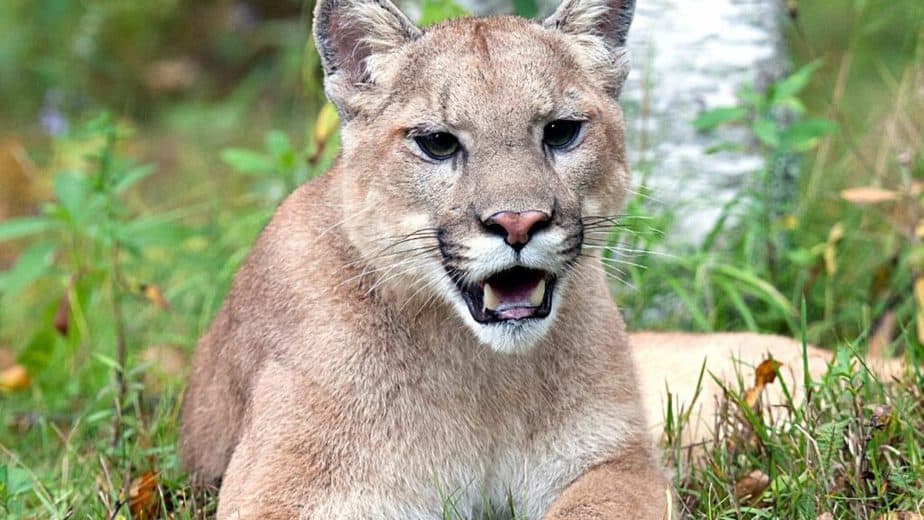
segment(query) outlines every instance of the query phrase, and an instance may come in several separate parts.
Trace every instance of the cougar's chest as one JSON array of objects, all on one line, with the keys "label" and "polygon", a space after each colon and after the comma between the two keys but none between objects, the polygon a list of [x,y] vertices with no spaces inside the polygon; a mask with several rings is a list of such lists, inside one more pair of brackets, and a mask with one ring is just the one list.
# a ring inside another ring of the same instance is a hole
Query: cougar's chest
[{"label": "cougar's chest", "polygon": [[467,518],[505,518],[511,516],[510,504],[518,518],[539,518],[566,485],[576,478],[583,468],[597,460],[614,445],[615,437],[587,418],[594,416],[595,411],[582,409],[585,401],[574,388],[567,389],[551,379],[544,366],[507,360],[490,362],[490,358],[469,357],[467,361],[450,359],[448,370],[420,374],[397,394],[393,393],[394,401],[391,442],[396,446],[396,469],[403,466],[423,497],[435,493],[443,511],[457,511]]}]

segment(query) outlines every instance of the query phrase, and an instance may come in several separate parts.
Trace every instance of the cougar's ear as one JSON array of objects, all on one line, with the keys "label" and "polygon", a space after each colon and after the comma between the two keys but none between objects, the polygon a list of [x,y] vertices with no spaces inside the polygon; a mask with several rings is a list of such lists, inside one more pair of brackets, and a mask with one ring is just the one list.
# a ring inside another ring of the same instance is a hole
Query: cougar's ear
[{"label": "cougar's ear", "polygon": [[378,62],[405,44],[419,37],[422,33],[390,0],[319,0],[315,8],[313,28],[315,42],[325,74],[325,91],[344,119],[350,119],[358,109],[356,96],[370,89],[376,82]]},{"label": "cougar's ear", "polygon": [[606,75],[607,88],[617,97],[628,73],[628,53],[625,47],[627,35],[634,15],[635,0],[564,0],[554,13],[542,22],[543,27],[557,30],[574,37],[584,50],[593,67]]}]

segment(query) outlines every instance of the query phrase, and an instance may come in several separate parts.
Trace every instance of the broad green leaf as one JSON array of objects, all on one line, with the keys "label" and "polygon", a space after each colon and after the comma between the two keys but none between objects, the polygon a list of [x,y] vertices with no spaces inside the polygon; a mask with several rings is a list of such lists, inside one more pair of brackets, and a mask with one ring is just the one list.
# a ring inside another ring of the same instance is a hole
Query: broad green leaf
[{"label": "broad green leaf", "polygon": [[273,158],[261,153],[243,149],[236,149],[232,148],[223,150],[220,155],[222,161],[241,173],[261,176],[273,173],[275,169],[275,164]]},{"label": "broad green leaf", "polygon": [[278,159],[292,152],[292,147],[288,137],[284,132],[278,130],[274,130],[267,133],[265,140],[267,150],[269,151],[272,156]]},{"label": "broad green leaf", "polygon": [[144,165],[132,169],[122,174],[113,187],[113,191],[116,193],[122,193],[150,175],[155,171],[155,167],[152,165]]},{"label": "broad green leaf", "polygon": [[54,357],[54,353],[59,343],[60,338],[56,332],[48,329],[43,329],[35,334],[30,340],[26,347],[17,358],[20,363],[28,368],[30,373],[37,374],[41,373],[51,362]]},{"label": "broad green leaf", "polygon": [[700,131],[706,131],[711,130],[723,124],[733,122],[740,122],[746,117],[748,112],[745,107],[723,107],[706,111],[700,114],[693,122],[694,127]]},{"label": "broad green leaf", "polygon": [[91,190],[86,180],[71,173],[61,173],[55,178],[54,185],[54,191],[57,202],[65,212],[70,222],[75,223],[82,222],[87,214],[88,208],[88,201]]},{"label": "broad green leaf", "polygon": [[32,490],[32,478],[27,469],[13,467],[9,467],[5,465],[0,465],[0,502],[4,502],[11,497]]},{"label": "broad green leaf", "polygon": [[823,119],[808,119],[794,124],[783,133],[781,140],[783,145],[790,149],[797,151],[806,151],[812,149],[818,145],[820,138],[836,131],[837,127],[833,122]]},{"label": "broad green leaf", "polygon": [[794,73],[786,78],[776,83],[773,88],[772,97],[775,102],[782,102],[789,98],[794,96],[803,90],[808,84],[816,70],[822,66],[823,62],[819,59],[804,66]]},{"label": "broad green leaf", "polygon": [[132,221],[119,226],[117,233],[119,241],[140,248],[151,246],[174,246],[179,247],[183,240],[189,236],[189,230],[182,226],[156,216]]},{"label": "broad green leaf", "polygon": [[765,97],[754,89],[752,85],[744,85],[738,91],[737,96],[747,104],[754,108],[757,113],[762,112],[766,103]]},{"label": "broad green leaf", "polygon": [[756,137],[765,145],[770,148],[775,148],[779,147],[781,143],[779,130],[776,123],[772,120],[767,118],[758,118],[754,123],[752,129]]},{"label": "broad green leaf", "polygon": [[0,222],[0,242],[26,237],[48,231],[53,229],[59,224],[51,219],[40,217],[25,217],[16,219]]},{"label": "broad green leaf", "polygon": [[32,245],[20,254],[14,266],[7,271],[0,273],[0,292],[6,297],[11,297],[16,295],[26,287],[36,280],[47,274],[53,264],[54,256],[57,246],[52,242],[40,242]]}]

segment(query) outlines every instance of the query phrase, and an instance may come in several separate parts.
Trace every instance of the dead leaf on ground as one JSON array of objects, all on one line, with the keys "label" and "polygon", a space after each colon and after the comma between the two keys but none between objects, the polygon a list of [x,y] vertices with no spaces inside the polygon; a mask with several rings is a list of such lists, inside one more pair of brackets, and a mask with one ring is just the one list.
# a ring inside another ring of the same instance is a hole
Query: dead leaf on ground
[{"label": "dead leaf on ground", "polygon": [[871,418],[871,425],[873,428],[881,430],[887,428],[892,419],[892,408],[887,405],[882,405],[874,408]]},{"label": "dead leaf on ground", "polygon": [[842,223],[838,222],[830,230],[823,253],[826,272],[831,276],[837,273],[838,266],[837,263],[837,245],[845,234],[845,229]]},{"label": "dead leaf on ground", "polygon": [[31,379],[26,368],[21,365],[15,364],[0,372],[0,390],[5,391],[16,391],[25,389],[29,387],[31,383]]},{"label": "dead leaf on ground", "polygon": [[201,68],[198,63],[189,57],[182,56],[174,58],[158,61],[149,65],[144,75],[144,81],[147,88],[155,94],[169,94],[185,90],[193,86],[201,75]]},{"label": "dead leaf on ground", "polygon": [[0,220],[27,214],[34,207],[35,199],[32,185],[37,176],[37,169],[31,161],[23,144],[18,139],[10,139],[0,143],[0,183],[4,188],[0,193]]},{"label": "dead leaf on ground", "polygon": [[859,187],[846,189],[841,192],[841,198],[854,204],[862,205],[883,203],[897,200],[901,195],[899,192],[871,186]]},{"label": "dead leaf on ground", "polygon": [[765,490],[769,487],[770,481],[769,476],[760,470],[753,470],[738,481],[735,486],[735,495],[736,499],[741,500],[747,498],[756,498]]},{"label": "dead leaf on ground", "polygon": [[67,336],[69,328],[70,306],[68,294],[65,293],[62,297],[57,308],[53,321],[54,328],[63,336]]},{"label": "dead leaf on ground", "polygon": [[[0,141],[0,202],[0,222],[11,218],[28,215],[35,210],[38,190],[35,185],[39,176],[36,168],[29,158],[26,149],[18,139],[13,138]],[[7,243],[0,250],[0,270],[5,269],[14,263],[19,248]]]},{"label": "dead leaf on ground", "polygon": [[325,103],[322,107],[318,115],[314,128],[314,134],[315,142],[319,144],[326,143],[330,138],[338,127],[339,123],[339,117],[333,104],[329,103]]},{"label": "dead leaf on ground", "polygon": [[14,364],[16,357],[12,350],[8,346],[4,345],[0,345],[0,371]]},{"label": "dead leaf on ground", "polygon": [[132,481],[129,488],[129,507],[134,519],[143,519],[156,518],[160,503],[157,490],[157,474],[149,471],[144,473]]},{"label": "dead leaf on ground", "polygon": [[146,299],[162,310],[170,310],[170,305],[163,294],[162,290],[157,285],[149,284],[143,284],[139,287]]},{"label": "dead leaf on ground", "polygon": [[744,396],[745,400],[749,407],[755,408],[762,392],[766,385],[771,384],[775,380],[778,369],[783,365],[772,358],[768,358],[759,364],[755,372],[755,382],[754,386],[746,391]]}]

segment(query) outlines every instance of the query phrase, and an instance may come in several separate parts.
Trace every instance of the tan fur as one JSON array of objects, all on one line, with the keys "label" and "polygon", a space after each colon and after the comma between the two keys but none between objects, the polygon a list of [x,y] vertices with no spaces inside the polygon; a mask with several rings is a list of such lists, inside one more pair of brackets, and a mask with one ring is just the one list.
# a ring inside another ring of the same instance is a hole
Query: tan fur
[{"label": "tan fur", "polygon": [[[198,347],[183,410],[180,449],[182,460],[198,482],[221,482],[218,518],[397,519],[441,518],[447,504],[464,516],[506,518],[508,498],[521,518],[551,518],[661,518],[668,508],[667,481],[654,462],[623,323],[610,297],[598,255],[579,248],[583,217],[617,213],[628,182],[622,115],[615,98],[625,65],[623,44],[632,6],[626,1],[572,0],[544,25],[510,17],[457,20],[420,32],[386,0],[325,0],[317,3],[315,31],[326,74],[326,90],[343,118],[343,155],[326,175],[297,189],[280,207],[237,276],[227,300]],[[559,276],[549,317],[495,325],[481,325],[471,317],[446,269],[453,268],[472,284],[513,263],[554,273]],[[488,232],[480,222],[497,211],[529,211],[552,213],[552,221],[515,256],[502,238]],[[575,149],[551,155],[541,145],[543,125],[558,118],[587,119]],[[465,153],[439,164],[425,159],[412,138],[419,131],[453,132]],[[586,46],[591,39],[611,49],[609,64]],[[606,230],[588,230],[587,239]]]}]

